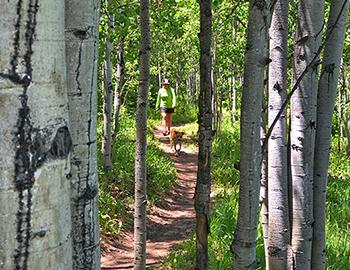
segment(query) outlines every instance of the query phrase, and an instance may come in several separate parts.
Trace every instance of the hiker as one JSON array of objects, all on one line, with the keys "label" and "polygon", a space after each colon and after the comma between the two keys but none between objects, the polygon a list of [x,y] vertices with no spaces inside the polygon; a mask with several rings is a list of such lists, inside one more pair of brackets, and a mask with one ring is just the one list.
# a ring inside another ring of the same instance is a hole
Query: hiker
[{"label": "hiker", "polygon": [[162,87],[159,89],[156,104],[156,109],[160,108],[160,111],[162,118],[163,135],[166,136],[170,134],[170,129],[172,125],[172,114],[174,111],[176,103],[176,98],[174,89],[170,87],[170,85],[168,79],[164,79],[162,83]]}]

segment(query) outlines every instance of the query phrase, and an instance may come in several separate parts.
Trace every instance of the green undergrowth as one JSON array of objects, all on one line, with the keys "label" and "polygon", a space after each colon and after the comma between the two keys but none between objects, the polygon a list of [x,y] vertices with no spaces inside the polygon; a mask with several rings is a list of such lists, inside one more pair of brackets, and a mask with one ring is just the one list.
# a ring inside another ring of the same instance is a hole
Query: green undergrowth
[{"label": "green undergrowth", "polygon": [[[230,250],[237,215],[239,184],[239,173],[233,166],[239,159],[239,128],[238,124],[233,127],[228,123],[224,123],[220,138],[216,137],[213,142],[212,163],[212,173],[213,191],[215,198],[213,204],[209,241],[209,268],[212,270],[221,270],[232,269],[232,254]],[[343,270],[350,269],[350,180],[350,163],[348,159],[345,155],[345,151],[340,151],[339,153],[335,146],[331,154],[330,175],[327,190],[327,269],[334,270]],[[176,249],[164,260],[162,269],[172,269],[187,270],[194,269],[196,252],[195,249],[195,235],[193,234],[188,240],[178,245]],[[263,240],[261,227],[259,225],[257,244],[257,257],[260,263],[259,270],[265,269],[265,260]]]},{"label": "green undergrowth", "polygon": [[[98,133],[99,143],[98,152],[99,194],[99,211],[100,225],[102,233],[106,235],[117,235],[123,228],[130,227],[133,221],[134,170],[136,133],[135,120],[135,114],[126,112],[122,107],[120,118],[120,130],[116,138],[116,142],[113,150],[112,163],[112,168],[108,172],[102,168],[101,155],[101,145],[102,123],[98,128]],[[164,153],[160,148],[160,144],[154,136],[152,130],[154,126],[161,125],[159,111],[149,110],[148,115],[147,150],[147,189],[148,203],[153,204],[162,203],[162,199],[167,192],[171,190],[176,180],[176,172],[172,162]],[[186,138],[191,145],[196,139],[197,129],[197,124],[184,124],[187,122],[193,122],[197,114],[195,106],[188,106],[187,109],[184,105],[179,107],[173,115],[173,124],[183,126],[186,133]]]},{"label": "green undergrowth", "polygon": [[[238,125],[234,127],[230,126],[229,123],[224,123],[224,127],[220,136],[216,136],[213,141],[212,158],[212,172],[213,192],[215,199],[212,205],[212,209],[210,233],[208,241],[209,249],[209,255],[210,269],[230,269],[232,266],[232,258],[230,249],[230,245],[232,241],[234,227],[236,222],[235,218],[237,215],[238,186],[239,173],[232,165],[239,160],[239,140]],[[179,245],[176,250],[167,257],[164,262],[164,269],[193,269],[195,262],[195,237],[193,234],[190,239]]]},{"label": "green undergrowth", "polygon": [[334,270],[350,269],[350,165],[349,158],[345,153],[345,141],[342,141],[340,145],[339,144],[338,138],[333,139],[332,149],[330,157],[329,177],[327,189],[326,217],[327,217],[326,231],[327,235],[327,269]]},{"label": "green undergrowth", "polygon": [[[134,171],[135,141],[136,133],[134,116],[130,115],[123,111],[120,118],[120,131],[116,138],[116,143],[113,150],[112,167],[110,171],[106,172],[101,165],[101,152],[99,146],[99,164],[98,168],[100,189],[99,190],[99,211],[100,225],[101,229],[104,234],[117,235],[121,229],[132,225],[132,218],[134,186]],[[147,191],[149,204],[162,202],[162,195],[171,189],[176,180],[176,172],[172,162],[163,152],[159,147],[159,143],[153,136],[151,125],[149,124],[147,139]],[[100,125],[98,132],[101,139],[102,128]]]}]

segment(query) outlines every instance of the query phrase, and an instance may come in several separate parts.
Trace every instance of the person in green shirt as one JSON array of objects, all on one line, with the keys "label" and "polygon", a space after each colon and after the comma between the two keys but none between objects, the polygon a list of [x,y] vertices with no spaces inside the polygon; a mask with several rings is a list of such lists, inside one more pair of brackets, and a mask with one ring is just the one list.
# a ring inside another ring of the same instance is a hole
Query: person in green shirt
[{"label": "person in green shirt", "polygon": [[172,125],[172,114],[174,111],[176,104],[176,97],[174,89],[170,87],[170,85],[168,79],[164,79],[162,83],[162,87],[159,89],[156,104],[156,109],[160,108],[160,111],[162,118],[163,135],[166,136],[170,134],[170,129]]}]

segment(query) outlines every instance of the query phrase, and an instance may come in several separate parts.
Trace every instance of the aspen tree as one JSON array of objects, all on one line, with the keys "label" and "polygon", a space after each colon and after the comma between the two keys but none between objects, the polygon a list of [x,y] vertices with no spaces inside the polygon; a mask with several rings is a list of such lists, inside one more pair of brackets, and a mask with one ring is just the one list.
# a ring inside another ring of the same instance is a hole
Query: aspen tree
[{"label": "aspen tree", "polygon": [[265,68],[268,61],[266,49],[266,40],[268,9],[268,4],[264,1],[255,1],[251,0],[249,6],[249,11],[245,60],[244,77],[242,100],[240,128],[240,151],[241,155],[240,160],[240,186],[238,216],[237,224],[231,248],[234,256],[234,269],[256,269],[257,265],[256,254],[256,245],[258,221],[259,197],[260,186],[261,164],[262,157],[260,141],[260,124],[263,90],[264,92],[264,80]]},{"label": "aspen tree", "polygon": [[136,124],[136,137],[135,172],[135,198],[134,229],[134,270],[144,270],[146,267],[146,209],[147,201],[146,188],[147,184],[146,165],[146,158],[147,144],[146,140],[147,130],[147,115],[148,93],[150,74],[150,60],[151,46],[150,23],[150,17],[149,13],[150,5],[149,0],[140,0],[140,25],[141,29],[140,52],[140,70],[139,91],[137,99]]},{"label": "aspen tree", "polygon": [[314,155],[315,136],[316,126],[316,104],[318,83],[317,74],[317,70],[318,66],[316,62],[310,66],[309,65],[317,53],[321,44],[322,31],[324,14],[324,0],[300,0],[298,8],[298,20],[295,38],[293,69],[293,85],[306,70],[306,72],[291,99],[291,130],[290,134],[291,146],[291,171],[292,193],[292,207],[291,263],[292,267],[302,270],[310,269],[311,265],[311,255],[313,216],[313,177]]},{"label": "aspen tree", "polygon": [[2,1],[0,12],[0,176],[0,266],[1,270],[21,270],[72,269],[71,221],[70,210],[70,182],[67,178],[70,168],[69,158],[72,147],[72,142],[68,114],[64,36],[64,1],[29,1]]},{"label": "aspen tree", "polygon": [[208,235],[210,228],[209,205],[211,185],[211,153],[213,132],[212,129],[212,96],[211,73],[211,55],[210,50],[211,44],[212,22],[212,0],[200,0],[200,33],[199,37],[200,41],[200,82],[199,105],[199,114],[198,118],[199,132],[198,146],[199,144],[197,178],[195,192],[196,229],[196,265],[197,269],[205,270],[209,269],[208,252]]},{"label": "aspen tree", "polygon": [[98,193],[97,170],[97,78],[98,52],[98,32],[99,10],[99,1],[95,0],[84,1],[74,0],[67,0],[65,17],[66,23],[66,49],[67,77],[69,108],[69,115],[73,141],[73,151],[71,161],[71,193],[73,258],[73,270],[100,270],[100,253],[97,197]]},{"label": "aspen tree", "polygon": [[[269,269],[287,269],[287,256],[290,237],[289,218],[288,195],[287,160],[286,111],[284,111],[278,120],[271,134],[268,144],[268,186],[269,228],[267,249],[268,253],[268,260],[267,264]],[[269,105],[268,107],[269,125],[271,125],[285,100],[287,93],[287,58],[288,50],[287,46],[288,38],[288,0],[277,0],[274,3],[271,19],[271,25],[269,30],[270,44],[270,56],[271,61],[269,65]]]},{"label": "aspen tree", "polygon": [[323,63],[319,81],[317,103],[317,122],[314,163],[314,167],[313,212],[314,217],[312,251],[312,262],[311,269],[316,270],[322,270],[326,268],[326,235],[325,231],[326,221],[326,190],[327,186],[329,158],[331,143],[332,118],[334,109],[342,54],[344,45],[345,31],[348,16],[349,0],[333,0],[331,3],[326,35],[327,38],[323,55]]},{"label": "aspen tree", "polygon": [[111,56],[113,44],[111,40],[111,35],[114,29],[114,14],[108,10],[112,9],[111,0],[106,0],[106,11],[108,18],[108,28],[105,39],[104,77],[104,87],[103,110],[103,124],[102,147],[102,158],[103,166],[106,170],[110,170],[112,165],[111,163],[112,153],[112,111],[113,89],[112,77],[113,71],[111,59]]}]

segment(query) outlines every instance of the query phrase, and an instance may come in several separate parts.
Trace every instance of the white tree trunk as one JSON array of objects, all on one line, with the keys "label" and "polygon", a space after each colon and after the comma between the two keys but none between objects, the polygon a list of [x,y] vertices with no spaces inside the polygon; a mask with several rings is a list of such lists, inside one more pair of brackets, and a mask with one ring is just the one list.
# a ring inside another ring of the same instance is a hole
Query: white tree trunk
[{"label": "white tree trunk", "polygon": [[[345,145],[346,155],[349,156],[350,156],[350,120],[349,113],[347,110],[345,113],[344,111],[344,116],[340,124],[342,124],[343,121],[344,123],[344,131],[346,139],[346,147]],[[350,102],[349,97],[347,91],[346,92],[344,88],[343,94],[344,98],[344,106],[349,106]],[[347,85],[345,82],[345,87],[349,87]]]},{"label": "white tree trunk", "polygon": [[99,2],[95,0],[86,1],[72,0],[66,0],[66,51],[69,110],[73,142],[73,153],[71,163],[71,182],[72,192],[71,197],[72,219],[73,257],[73,270],[79,270],[100,269],[99,231],[97,197],[98,192],[96,151],[97,145],[97,86],[98,52],[98,36]]},{"label": "white tree trunk", "polygon": [[212,114],[213,121],[212,125],[214,130],[218,130],[219,122],[219,93],[217,87],[217,81],[218,77],[217,64],[216,53],[217,55],[216,48],[216,38],[218,38],[214,35],[212,43],[211,54],[211,79],[212,99]]},{"label": "white tree trunk", "polygon": [[116,83],[114,93],[114,127],[112,148],[115,143],[115,139],[117,134],[119,131],[119,117],[121,105],[121,96],[122,90],[124,83],[124,79],[125,75],[124,71],[125,67],[124,56],[124,45],[123,40],[121,40],[118,45],[117,50],[117,58],[116,79]]},{"label": "white tree trunk", "polygon": [[102,147],[102,160],[103,166],[106,170],[110,170],[112,165],[112,160],[111,162],[112,154],[112,111],[113,89],[112,78],[113,70],[112,72],[111,54],[113,45],[111,41],[110,36],[114,29],[114,15],[107,10],[112,9],[111,0],[106,0],[106,6],[108,18],[108,29],[106,34],[105,43],[105,48],[104,71],[104,87],[103,110],[103,124]]},{"label": "white tree trunk", "polygon": [[[309,68],[291,99],[291,172],[293,189],[292,218],[291,263],[295,269],[310,269],[311,263],[312,229],[313,221],[313,168],[314,148],[316,125],[316,116],[317,74],[317,65],[315,64]],[[324,0],[303,0],[299,2],[298,15],[299,19],[295,39],[294,59],[293,74],[295,82],[308,66],[316,54],[320,46],[322,31],[324,8]]]},{"label": "white tree trunk", "polygon": [[147,195],[146,188],[147,184],[146,163],[147,143],[146,139],[147,131],[147,115],[148,93],[150,74],[151,33],[150,32],[150,17],[149,13],[150,5],[149,0],[141,0],[140,5],[140,26],[141,30],[140,51],[140,72],[139,91],[137,99],[136,124],[136,144],[135,167],[135,204],[134,223],[134,270],[144,270],[146,266],[146,215]]},{"label": "white tree trunk", "polygon": [[196,228],[196,269],[206,270],[209,269],[208,248],[208,234],[210,229],[209,206],[211,186],[211,159],[212,137],[213,136],[212,125],[213,116],[212,109],[212,88],[211,71],[212,61],[210,51],[211,46],[212,24],[212,0],[202,0],[200,3],[200,32],[199,36],[200,42],[200,90],[198,102],[199,111],[198,118],[199,132],[198,147],[198,167],[195,194]]},{"label": "white tree trunk", "polygon": [[255,1],[251,0],[250,2],[248,23],[246,52],[241,115],[241,124],[240,147],[241,158],[240,163],[240,182],[239,205],[237,225],[232,246],[232,251],[234,255],[234,269],[256,269],[257,265],[256,254],[256,246],[258,219],[259,198],[261,165],[260,124],[263,90],[264,92],[264,80],[265,68],[267,63],[266,42],[268,7],[267,3],[263,1]]},{"label": "white tree trunk", "polygon": [[70,168],[69,155],[72,148],[68,119],[64,36],[64,1],[40,1],[30,0],[26,1],[2,1],[0,12],[0,146],[0,266],[1,270],[21,270],[72,269],[70,198],[70,183],[66,176]]},{"label": "white tree trunk", "polygon": [[110,55],[111,53],[111,46],[112,46],[110,42],[106,41],[105,57],[104,64],[104,88],[103,111],[103,124],[102,147],[102,154],[103,166],[106,170],[110,170],[112,165],[111,159],[112,153],[112,96],[113,92],[112,77],[112,67]]},{"label": "white tree trunk", "polygon": [[[260,193],[260,199],[259,199],[261,206],[260,214],[261,218],[261,225],[263,233],[265,256],[266,262],[268,262],[268,242],[269,222],[268,224],[269,219],[268,198],[268,152],[266,147],[263,153],[261,172],[261,179],[260,184],[261,182]],[[261,146],[265,140],[266,136],[267,115],[266,110],[261,112],[261,119],[260,136]],[[269,270],[267,263],[266,265],[266,270]]]},{"label": "white tree trunk", "polygon": [[[268,265],[269,269],[287,269],[287,255],[290,238],[288,196],[287,159],[286,113],[285,110],[278,120],[271,134],[268,144],[268,194],[269,216],[268,259]],[[286,98],[287,89],[287,64],[288,50],[287,46],[288,36],[288,0],[277,0],[274,4],[274,9],[272,15],[271,24],[269,32],[270,36],[270,56],[271,62],[269,66],[269,126],[274,121]]]},{"label": "white tree trunk", "polygon": [[312,255],[312,270],[322,270],[326,268],[326,235],[325,231],[326,221],[326,190],[327,186],[329,158],[331,142],[332,118],[336,97],[339,74],[345,34],[345,30],[348,14],[349,1],[339,0],[333,0],[331,3],[330,12],[327,29],[329,36],[325,46],[323,58],[323,63],[321,75],[319,82],[317,105],[317,124],[315,144],[314,169],[314,219],[313,232]]}]

